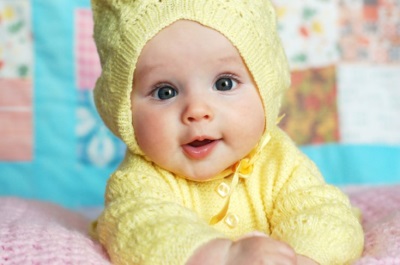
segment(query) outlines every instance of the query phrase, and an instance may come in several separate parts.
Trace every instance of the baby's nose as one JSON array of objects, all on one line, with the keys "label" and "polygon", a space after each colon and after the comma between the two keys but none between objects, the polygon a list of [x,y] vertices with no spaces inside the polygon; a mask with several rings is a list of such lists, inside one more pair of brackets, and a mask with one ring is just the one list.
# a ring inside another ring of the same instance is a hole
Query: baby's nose
[{"label": "baby's nose", "polygon": [[184,111],[182,116],[183,122],[187,124],[195,122],[204,121],[208,121],[212,120],[214,116],[211,108],[208,103],[204,100],[196,100],[188,103]]}]

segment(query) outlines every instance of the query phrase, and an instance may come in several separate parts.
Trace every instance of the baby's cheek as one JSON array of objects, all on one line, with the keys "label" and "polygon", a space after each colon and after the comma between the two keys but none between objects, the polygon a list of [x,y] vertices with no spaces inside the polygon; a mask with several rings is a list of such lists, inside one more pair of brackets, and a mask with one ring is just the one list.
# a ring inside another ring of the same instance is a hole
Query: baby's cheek
[{"label": "baby's cheek", "polygon": [[137,116],[133,116],[133,120],[132,124],[134,131],[135,138],[139,146],[142,150],[143,151],[145,151],[147,145],[149,134],[148,136],[147,127],[148,125],[145,123],[143,117]]}]

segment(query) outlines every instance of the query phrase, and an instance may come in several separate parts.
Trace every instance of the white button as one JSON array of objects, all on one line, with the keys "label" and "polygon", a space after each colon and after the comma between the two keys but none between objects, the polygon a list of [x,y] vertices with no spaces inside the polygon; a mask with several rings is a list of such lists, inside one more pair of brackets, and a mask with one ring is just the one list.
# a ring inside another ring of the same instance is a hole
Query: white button
[{"label": "white button", "polygon": [[217,193],[223,198],[224,198],[229,194],[230,188],[227,183],[222,182],[217,188]]},{"label": "white button", "polygon": [[230,228],[234,228],[238,225],[239,221],[239,217],[235,214],[228,214],[225,218],[225,222]]},{"label": "white button", "polygon": [[217,193],[223,198],[224,198],[229,194],[230,188],[227,183],[222,182],[219,186],[218,184],[217,191]]}]

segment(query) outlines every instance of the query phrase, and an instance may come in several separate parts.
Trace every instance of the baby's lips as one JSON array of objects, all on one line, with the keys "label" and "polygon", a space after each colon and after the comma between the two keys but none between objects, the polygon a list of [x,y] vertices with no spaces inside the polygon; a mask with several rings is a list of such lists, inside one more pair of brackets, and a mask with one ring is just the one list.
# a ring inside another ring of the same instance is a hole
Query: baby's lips
[{"label": "baby's lips", "polygon": [[208,144],[212,142],[213,141],[215,140],[207,139],[203,139],[205,140],[195,140],[187,144],[193,147],[200,147]]},{"label": "baby's lips", "polygon": [[198,142],[194,141],[184,145],[182,147],[186,155],[193,159],[203,159],[210,155],[219,141],[215,140],[210,140],[206,141],[202,141]]}]

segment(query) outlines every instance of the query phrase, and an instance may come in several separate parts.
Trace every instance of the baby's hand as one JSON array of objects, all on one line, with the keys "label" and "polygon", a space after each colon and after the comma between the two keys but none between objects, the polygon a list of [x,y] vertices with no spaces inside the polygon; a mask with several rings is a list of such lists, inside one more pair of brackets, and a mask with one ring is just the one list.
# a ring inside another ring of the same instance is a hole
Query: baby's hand
[{"label": "baby's hand", "polygon": [[229,250],[227,257],[226,265],[258,264],[269,265],[296,265],[296,255],[294,251],[290,246],[285,243],[273,239],[265,236],[256,235],[256,236],[245,237],[233,243]]},{"label": "baby's hand", "polygon": [[201,265],[205,264],[228,265],[247,265],[251,264],[270,265],[296,265],[296,255],[293,249],[284,243],[265,236],[255,235],[249,234],[235,242],[224,239],[217,239],[210,242],[201,248],[192,256],[187,265]]}]

